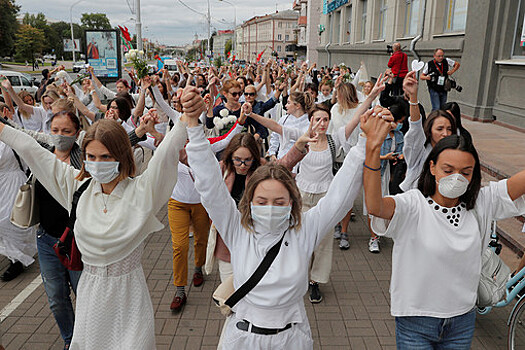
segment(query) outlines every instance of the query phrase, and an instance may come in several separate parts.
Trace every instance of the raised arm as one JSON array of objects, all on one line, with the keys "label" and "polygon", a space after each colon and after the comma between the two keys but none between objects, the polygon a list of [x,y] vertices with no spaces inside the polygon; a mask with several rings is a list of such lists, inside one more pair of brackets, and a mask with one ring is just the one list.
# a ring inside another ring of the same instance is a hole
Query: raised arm
[{"label": "raised arm", "polygon": [[414,122],[418,121],[421,117],[419,106],[418,95],[418,82],[415,71],[410,71],[406,76],[403,82],[403,88],[405,92],[409,95],[410,113],[410,121]]},{"label": "raised arm", "polygon": [[71,87],[72,86],[67,85],[65,91],[65,92],[68,97],[69,98],[73,99],[74,106],[85,116],[94,122],[96,117],[96,113],[93,112],[86,107],[74,93]]},{"label": "raised arm", "polygon": [[155,82],[156,78],[152,78],[154,79],[154,83],[152,85],[152,89],[154,98],[156,102],[159,107],[174,123],[179,119],[181,114],[177,111],[170,107],[163,98],[157,85]]},{"label": "raised arm", "polygon": [[363,178],[366,206],[369,214],[385,219],[391,219],[395,210],[395,202],[393,198],[389,197],[383,197],[381,187],[381,177],[380,150],[384,140],[391,129],[391,123],[384,119],[393,120],[390,110],[377,106],[372,110],[368,111],[361,117],[361,127],[367,136],[366,149],[366,158],[364,164]]},{"label": "raised arm", "polygon": [[525,194],[525,170],[522,170],[522,171],[514,175],[507,180],[507,187],[508,193],[510,197],[513,201],[517,199]]},{"label": "raised arm", "polygon": [[[282,135],[283,130],[282,129],[282,125],[272,119],[263,117],[252,112],[252,113],[249,114],[249,117],[253,119],[259,123],[263,126],[274,132],[279,133],[277,134]],[[245,102],[245,104],[243,106],[247,104]]]},{"label": "raised arm", "polygon": [[10,82],[7,78],[2,76],[4,79],[1,84],[4,89],[2,90],[7,92],[11,98],[15,103],[21,111],[31,114],[33,114],[33,106],[27,104],[23,102],[23,101],[14,90]]}]

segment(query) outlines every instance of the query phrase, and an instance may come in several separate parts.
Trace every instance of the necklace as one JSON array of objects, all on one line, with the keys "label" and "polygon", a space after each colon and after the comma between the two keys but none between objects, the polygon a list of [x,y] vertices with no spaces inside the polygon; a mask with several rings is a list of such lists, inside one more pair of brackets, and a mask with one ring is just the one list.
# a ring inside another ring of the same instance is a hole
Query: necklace
[{"label": "necklace", "polygon": [[105,200],[105,195],[104,193],[100,193],[102,194],[103,205],[104,203],[103,213],[106,214],[107,212],[107,204],[109,200],[109,195],[107,195],[107,200]]}]

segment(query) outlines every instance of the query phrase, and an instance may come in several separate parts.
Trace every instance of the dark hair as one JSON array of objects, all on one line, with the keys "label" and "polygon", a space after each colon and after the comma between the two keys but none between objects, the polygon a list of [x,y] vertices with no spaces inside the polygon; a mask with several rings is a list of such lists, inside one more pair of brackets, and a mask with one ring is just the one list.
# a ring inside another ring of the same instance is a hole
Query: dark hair
[{"label": "dark hair", "polygon": [[62,116],[67,116],[74,125],[76,131],[80,130],[80,121],[78,117],[73,113],[69,111],[63,111],[53,114],[50,120],[50,124],[51,124],[55,117]]},{"label": "dark hair", "polygon": [[131,88],[128,82],[128,81],[122,78],[118,80],[117,80],[116,84],[121,83],[128,89],[132,89]]},{"label": "dark hair", "polygon": [[127,92],[120,92],[116,94],[116,97],[120,97],[126,99],[131,109],[135,106],[135,102],[132,96]]},{"label": "dark hair", "polygon": [[443,151],[448,149],[457,150],[469,153],[474,157],[475,163],[472,175],[472,178],[465,193],[459,197],[460,201],[465,203],[467,210],[473,209],[475,205],[481,186],[481,169],[478,155],[476,150],[472,143],[468,141],[465,137],[456,135],[451,135],[440,140],[434,147],[425,161],[418,183],[418,188],[425,197],[434,195],[436,191],[436,181],[435,176],[430,173],[430,164],[431,160],[435,165],[439,157]]},{"label": "dark hair", "polygon": [[393,104],[388,107],[388,108],[393,116],[396,122],[400,120],[404,117],[408,117],[410,113],[409,110],[409,105],[407,101],[403,100],[398,100]]},{"label": "dark hair", "polygon": [[312,82],[313,83],[307,83],[305,86],[305,87],[304,91],[308,91],[309,89],[317,93],[318,93],[319,90],[318,85]]},{"label": "dark hair", "polygon": [[241,79],[243,81],[244,87],[248,86],[249,85],[247,79],[243,76],[239,76],[235,79],[237,80]]},{"label": "dark hair", "polygon": [[131,115],[131,107],[128,100],[123,97],[118,97],[118,96],[108,102],[108,108],[110,108],[111,102],[115,102],[119,111],[119,118],[123,121],[124,121],[128,120]]},{"label": "dark hair", "polygon": [[253,161],[249,171],[253,171],[259,167],[261,163],[260,160],[261,156],[259,147],[257,142],[252,134],[248,133],[241,133],[234,136],[224,151],[222,156],[222,160],[227,170],[233,173],[235,170],[232,158],[234,152],[238,150],[239,148],[244,147],[248,149],[253,157]]},{"label": "dark hair", "polygon": [[438,49],[437,47],[434,51],[434,55],[435,54],[440,50],[444,52],[444,50],[443,49],[438,47]]},{"label": "dark hair", "polygon": [[461,113],[460,108],[457,102],[447,102],[442,106],[442,110],[449,112],[454,116],[456,123],[457,128],[460,132],[461,135],[465,137],[470,141],[472,141],[472,137],[470,133],[463,127],[461,119]]},{"label": "dark hair", "polygon": [[46,79],[48,78],[49,69],[45,68],[47,69],[43,69],[42,72],[41,72],[45,80]]},{"label": "dark hair", "polygon": [[425,145],[431,143],[432,137],[432,132],[431,134],[432,127],[436,119],[441,117],[445,118],[450,122],[452,131],[452,135],[457,134],[457,129],[456,125],[455,118],[448,113],[444,111],[440,110],[435,110],[431,112],[423,125],[424,133],[426,137]]},{"label": "dark hair", "polygon": [[309,122],[313,117],[314,113],[319,112],[324,112],[328,114],[329,121],[330,119],[331,121],[331,112],[329,108],[324,104],[315,104],[313,108],[311,108],[308,112],[308,116]]}]

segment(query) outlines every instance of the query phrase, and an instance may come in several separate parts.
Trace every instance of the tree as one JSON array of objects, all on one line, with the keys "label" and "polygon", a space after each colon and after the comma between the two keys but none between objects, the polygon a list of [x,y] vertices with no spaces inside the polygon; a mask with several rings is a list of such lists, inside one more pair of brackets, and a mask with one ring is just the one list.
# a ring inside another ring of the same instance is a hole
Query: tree
[{"label": "tree", "polygon": [[233,44],[232,39],[228,39],[225,43],[225,48],[224,53],[225,57],[228,57],[228,53],[231,52],[232,48],[233,48]]},{"label": "tree", "polygon": [[[71,39],[71,33],[70,24],[65,22],[61,21],[49,25],[50,29],[55,33],[49,33],[49,38],[48,40],[48,35],[46,32],[46,40],[50,41],[51,51],[54,49],[54,52],[58,58],[64,57],[64,59],[72,59],[72,52],[63,52],[64,48],[63,39]],[[74,38],[80,40],[81,47],[83,46],[84,36],[84,29],[78,24],[74,23],[73,26],[74,34]]]},{"label": "tree", "polygon": [[109,20],[106,15],[107,14],[101,13],[83,13],[81,19],[82,27],[85,29],[110,29],[112,28]]},{"label": "tree", "polygon": [[28,25],[21,25],[16,35],[16,59],[20,61],[28,60],[34,61],[34,54],[40,54],[44,46],[44,42],[45,38],[44,32],[40,29],[34,28]]},{"label": "tree", "polygon": [[26,13],[23,18],[22,23],[25,25],[29,25],[35,28],[43,30],[47,27],[47,21],[44,14],[43,13],[39,13],[36,15]]},{"label": "tree", "polygon": [[14,0],[0,0],[0,56],[10,56],[13,54],[15,41],[15,35],[18,29],[18,23],[16,18],[19,11],[20,7],[15,4]]}]

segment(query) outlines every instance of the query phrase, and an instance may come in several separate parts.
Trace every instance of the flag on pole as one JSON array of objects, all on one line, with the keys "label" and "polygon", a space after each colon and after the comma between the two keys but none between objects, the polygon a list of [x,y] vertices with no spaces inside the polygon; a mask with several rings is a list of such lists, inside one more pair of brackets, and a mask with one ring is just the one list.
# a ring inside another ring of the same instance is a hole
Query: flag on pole
[{"label": "flag on pole", "polygon": [[259,54],[257,58],[257,62],[259,62],[260,61],[262,56],[264,53],[266,49],[266,48],[260,53]]}]

